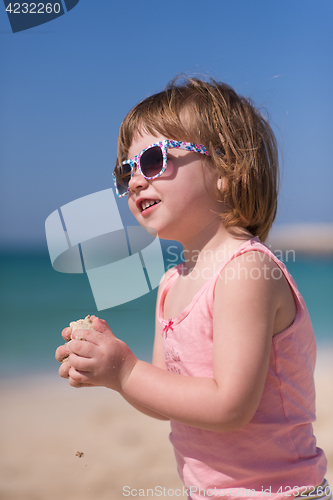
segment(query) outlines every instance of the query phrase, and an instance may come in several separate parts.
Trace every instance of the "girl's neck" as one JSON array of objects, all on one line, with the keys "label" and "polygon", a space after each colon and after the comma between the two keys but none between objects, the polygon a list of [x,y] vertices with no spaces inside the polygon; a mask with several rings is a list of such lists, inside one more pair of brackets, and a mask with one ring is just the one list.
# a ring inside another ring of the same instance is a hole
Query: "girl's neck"
[{"label": "girl's neck", "polygon": [[199,233],[189,240],[181,242],[183,246],[184,260],[183,275],[187,275],[192,271],[194,267],[199,268],[206,266],[208,262],[213,262],[216,260],[221,263],[229,257],[243,242],[248,240],[254,237],[247,231],[237,227],[233,232],[228,231],[220,221],[214,221],[207,226]]}]

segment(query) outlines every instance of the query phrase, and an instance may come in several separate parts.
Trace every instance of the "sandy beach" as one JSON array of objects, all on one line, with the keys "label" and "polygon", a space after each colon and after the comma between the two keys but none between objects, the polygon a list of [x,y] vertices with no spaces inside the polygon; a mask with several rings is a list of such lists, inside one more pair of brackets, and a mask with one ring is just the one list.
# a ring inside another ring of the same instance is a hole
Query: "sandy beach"
[{"label": "sandy beach", "polygon": [[[151,498],[187,498],[179,495],[183,485],[177,475],[173,451],[168,439],[169,423],[154,420],[140,414],[129,406],[118,394],[103,388],[87,389],[73,389],[55,374],[36,377],[28,377],[18,380],[13,379],[1,381],[1,404],[0,415],[1,421],[0,496],[2,500],[99,500],[107,500],[138,496],[141,488]],[[329,463],[326,478],[333,486],[333,348],[319,349],[316,373],[317,403],[317,421],[314,426],[318,445],[324,449]]]}]

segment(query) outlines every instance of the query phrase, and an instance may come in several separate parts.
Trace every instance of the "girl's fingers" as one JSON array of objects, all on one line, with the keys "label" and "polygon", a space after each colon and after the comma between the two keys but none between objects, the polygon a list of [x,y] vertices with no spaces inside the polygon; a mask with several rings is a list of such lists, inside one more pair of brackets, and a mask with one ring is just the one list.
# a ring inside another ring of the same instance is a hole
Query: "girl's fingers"
[{"label": "girl's fingers", "polygon": [[69,342],[64,346],[65,350],[67,353],[67,355],[73,353],[84,358],[89,358],[93,357],[96,348],[96,344],[86,340],[82,337],[78,337],[78,339],[74,339]]},{"label": "girl's fingers", "polygon": [[58,371],[59,375],[63,378],[69,379],[69,374],[70,366],[68,362],[66,362],[62,364],[61,365]]},{"label": "girl's fingers", "polygon": [[72,331],[70,327],[67,327],[62,330],[62,336],[66,341],[70,340]]},{"label": "girl's fingers", "polygon": [[71,353],[73,353],[84,358],[91,358],[93,354],[94,344],[78,340],[72,340],[67,343],[57,348],[55,355],[56,360],[61,363],[62,363],[68,358]]},{"label": "girl's fingers", "polygon": [[90,376],[89,372],[79,371],[77,370],[73,367],[71,367],[69,371],[69,383],[71,386],[76,387],[91,386],[90,380]]},{"label": "girl's fingers", "polygon": [[75,341],[79,340],[80,341],[84,340],[89,342],[90,343],[95,345],[99,345],[105,341],[105,335],[108,334],[114,337],[114,336],[110,329],[109,332],[104,332],[104,333],[93,330],[88,330],[78,329],[73,332],[72,336],[72,340]]},{"label": "girl's fingers", "polygon": [[64,358],[66,358],[68,355],[69,354],[66,348],[67,343],[66,345],[63,345],[57,348],[55,355],[56,360],[59,362],[63,362]]},{"label": "girl's fingers", "polygon": [[76,354],[72,353],[71,353],[69,357],[69,358],[68,362],[71,368],[74,368],[77,372],[81,372],[87,374],[91,371],[92,367],[92,363],[91,359],[85,357],[77,356]]},{"label": "girl's fingers", "polygon": [[[92,322],[95,331],[102,333],[108,332],[112,333],[110,328],[106,321],[99,318],[93,315],[90,318]],[[73,333],[73,337],[75,337],[78,330],[72,331],[71,327],[67,327],[62,330],[62,334],[63,338],[68,342],[71,338],[72,333]]]},{"label": "girl's fingers", "polygon": [[58,371],[59,375],[63,378],[71,378],[77,382],[82,383],[82,379],[84,376],[84,381],[87,382],[89,376],[89,372],[92,367],[92,363],[90,358],[86,357],[79,356],[71,352],[64,352],[64,348],[68,345],[59,347],[57,350],[56,359],[62,363]]},{"label": "girl's fingers", "polygon": [[95,330],[101,333],[109,332],[112,333],[110,328],[106,321],[99,318],[93,315],[89,317],[92,321],[93,326]]},{"label": "girl's fingers", "polygon": [[57,348],[55,356],[57,360],[62,363],[59,369],[59,375],[63,378],[67,378],[71,386],[76,388],[83,387],[94,387],[96,384],[90,382],[94,380],[94,360],[98,354],[99,347],[106,343],[111,345],[115,338],[106,321],[102,320],[95,316],[90,316],[94,330],[78,329],[73,331],[69,326],[62,331],[62,336],[68,343]]}]

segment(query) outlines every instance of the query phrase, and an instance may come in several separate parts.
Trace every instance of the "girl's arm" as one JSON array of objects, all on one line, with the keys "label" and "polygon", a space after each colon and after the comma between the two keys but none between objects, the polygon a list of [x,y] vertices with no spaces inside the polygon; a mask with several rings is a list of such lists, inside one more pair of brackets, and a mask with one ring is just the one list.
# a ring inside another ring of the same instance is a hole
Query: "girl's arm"
[{"label": "girl's arm", "polygon": [[[71,351],[69,376],[71,385],[85,384],[92,385],[104,385],[119,392],[142,407],[148,408],[153,412],[195,427],[220,432],[238,430],[247,424],[252,418],[260,402],[268,370],[271,345],[275,327],[275,318],[285,299],[286,290],[284,278],[280,280],[272,279],[272,270],[277,266],[267,257],[262,260],[258,258],[258,252],[252,252],[257,255],[253,261],[241,262],[241,267],[244,271],[239,274],[239,258],[234,259],[223,271],[215,289],[214,325],[214,378],[190,377],[168,372],[163,368],[138,360],[125,344],[114,336],[110,330],[100,333],[86,330],[81,333],[87,342],[73,340],[70,344]],[[94,318],[94,326],[99,329],[99,323],[106,323]],[[250,278],[252,269],[255,279]]]}]

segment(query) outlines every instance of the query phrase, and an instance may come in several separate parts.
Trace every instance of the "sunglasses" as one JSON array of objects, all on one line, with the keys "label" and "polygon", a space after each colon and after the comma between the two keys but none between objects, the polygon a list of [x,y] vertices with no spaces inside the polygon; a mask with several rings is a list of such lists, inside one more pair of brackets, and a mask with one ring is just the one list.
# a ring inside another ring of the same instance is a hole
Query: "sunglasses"
[{"label": "sunglasses", "polygon": [[129,183],[134,174],[135,169],[137,168],[143,177],[150,180],[161,176],[167,167],[167,153],[169,148],[175,148],[195,152],[206,155],[209,155],[207,149],[202,145],[186,142],[170,140],[164,140],[150,145],[134,157],[123,162],[113,170],[113,178],[116,191],[118,197],[122,197],[127,195],[129,191]]}]

